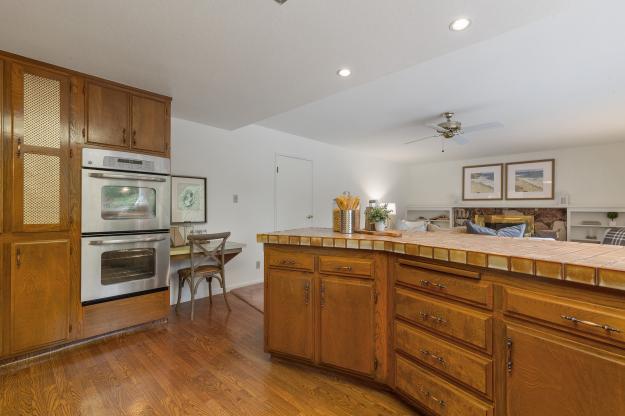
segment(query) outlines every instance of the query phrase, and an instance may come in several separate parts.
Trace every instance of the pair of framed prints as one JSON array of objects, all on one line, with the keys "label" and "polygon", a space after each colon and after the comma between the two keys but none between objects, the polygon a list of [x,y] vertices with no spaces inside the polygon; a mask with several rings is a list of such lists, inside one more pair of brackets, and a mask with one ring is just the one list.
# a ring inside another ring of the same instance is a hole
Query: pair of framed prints
[{"label": "pair of framed prints", "polygon": [[463,201],[500,200],[504,199],[511,200],[545,200],[554,199],[555,182],[554,177],[555,159],[542,160],[474,166],[463,167]]}]

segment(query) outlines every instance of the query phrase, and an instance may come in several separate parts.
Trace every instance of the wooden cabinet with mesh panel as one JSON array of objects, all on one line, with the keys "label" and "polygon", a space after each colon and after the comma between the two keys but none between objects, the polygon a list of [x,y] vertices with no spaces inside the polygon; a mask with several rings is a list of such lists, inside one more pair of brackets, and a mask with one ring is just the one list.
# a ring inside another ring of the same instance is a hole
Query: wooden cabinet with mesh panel
[{"label": "wooden cabinet with mesh panel", "polygon": [[11,193],[12,197],[12,231],[19,232],[62,231],[68,229],[69,171],[67,167],[69,158],[69,108],[70,80],[66,75],[37,67],[13,63],[11,67],[10,89],[13,126],[12,146],[13,176]]}]

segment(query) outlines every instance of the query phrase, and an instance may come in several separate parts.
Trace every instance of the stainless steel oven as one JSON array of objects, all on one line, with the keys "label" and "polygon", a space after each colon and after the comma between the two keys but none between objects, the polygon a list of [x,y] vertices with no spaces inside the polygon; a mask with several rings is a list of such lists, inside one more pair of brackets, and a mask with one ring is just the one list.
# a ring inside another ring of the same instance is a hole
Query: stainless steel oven
[{"label": "stainless steel oven", "polygon": [[168,287],[169,270],[170,182],[170,159],[152,156],[96,149],[83,149],[82,176],[82,211],[81,276],[81,299],[83,304],[95,303],[151,291],[164,290]]},{"label": "stainless steel oven", "polygon": [[94,149],[83,149],[82,187],[82,234],[154,230],[168,230],[170,222],[170,166],[169,159],[151,156]]},{"label": "stainless steel oven", "polygon": [[86,304],[148,291],[159,290],[168,286],[169,270],[169,233],[97,236],[83,237],[81,247],[82,254],[81,259],[82,276],[81,295],[81,301]]}]

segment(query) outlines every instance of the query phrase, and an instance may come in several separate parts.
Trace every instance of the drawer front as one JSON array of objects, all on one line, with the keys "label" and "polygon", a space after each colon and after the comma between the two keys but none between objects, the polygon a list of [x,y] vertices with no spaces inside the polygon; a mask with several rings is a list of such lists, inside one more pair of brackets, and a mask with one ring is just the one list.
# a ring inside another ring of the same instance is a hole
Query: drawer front
[{"label": "drawer front", "polygon": [[447,382],[437,377],[401,356],[396,355],[396,362],[395,383],[397,389],[419,403],[425,408],[437,415],[461,416],[491,416],[493,412],[492,406],[482,402]]},{"label": "drawer front", "polygon": [[320,272],[324,273],[353,275],[363,277],[372,277],[374,265],[373,260],[370,259],[360,258],[338,257],[332,256],[319,256],[319,262]]},{"label": "drawer front", "polygon": [[289,251],[283,251],[274,249],[267,252],[269,266],[276,267],[301,270],[310,271],[314,271],[314,255],[306,253],[293,252]]},{"label": "drawer front", "polygon": [[453,305],[444,301],[435,300],[426,296],[406,289],[395,288],[395,311],[397,316],[407,319],[421,326],[425,327],[441,334],[446,335],[487,352],[492,353],[492,317],[486,313],[482,313],[463,307]]},{"label": "drawer front", "polygon": [[492,398],[492,360],[469,352],[463,349],[396,320],[395,327],[395,348],[410,355],[423,363],[440,371]]},{"label": "drawer front", "polygon": [[625,343],[625,310],[613,308],[547,295],[542,295],[514,288],[504,288],[504,310],[506,314],[529,317],[574,330],[582,334],[589,334]]},{"label": "drawer front", "polygon": [[[493,305],[493,290],[492,283],[483,281],[460,275],[455,275],[432,269],[431,267],[439,268],[438,266],[425,263],[402,260],[396,264],[395,272],[397,282],[408,285],[422,291],[439,295],[455,299],[491,309]],[[449,268],[450,271],[454,269]]]}]

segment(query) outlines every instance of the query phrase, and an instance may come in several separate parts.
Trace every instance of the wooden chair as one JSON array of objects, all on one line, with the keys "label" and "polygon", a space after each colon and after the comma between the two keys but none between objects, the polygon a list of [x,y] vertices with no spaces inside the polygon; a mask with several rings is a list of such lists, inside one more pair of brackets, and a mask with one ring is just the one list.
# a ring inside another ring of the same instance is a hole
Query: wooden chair
[{"label": "wooden chair", "polygon": [[[225,233],[205,234],[197,234],[188,236],[188,240],[190,245],[190,267],[178,270],[179,281],[178,298],[176,306],[176,312],[181,300],[181,293],[184,283],[188,281],[190,290],[191,300],[191,320],[194,320],[194,304],[198,286],[204,279],[208,282],[209,294],[209,301],[212,306],[212,278],[218,280],[223,291],[224,300],[229,311],[231,310],[227,298],[225,280],[225,258],[224,253],[226,242],[231,232],[223,232]],[[209,250],[204,246],[215,240],[222,240],[214,249]]]}]

